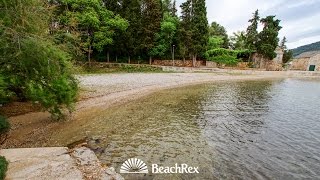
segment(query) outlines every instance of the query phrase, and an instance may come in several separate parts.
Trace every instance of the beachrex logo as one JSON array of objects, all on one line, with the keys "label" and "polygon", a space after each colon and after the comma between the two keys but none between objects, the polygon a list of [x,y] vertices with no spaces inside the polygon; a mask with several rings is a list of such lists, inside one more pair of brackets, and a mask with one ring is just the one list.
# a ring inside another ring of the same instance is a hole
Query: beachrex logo
[{"label": "beachrex logo", "polygon": [[131,158],[133,159],[129,159],[123,163],[120,169],[120,173],[134,174],[143,173],[143,174],[148,173],[148,168],[146,164],[142,161],[141,160],[136,158]]},{"label": "beachrex logo", "polygon": [[[176,165],[171,167],[167,166],[160,166],[157,164],[152,164],[152,173],[155,174],[188,174],[199,173],[199,167],[193,167],[189,166],[186,164],[180,164],[182,165],[174,164]],[[127,174],[140,174],[138,173],[147,174],[148,172],[148,168],[146,164],[141,160],[136,158],[131,158],[133,159],[129,159],[123,163],[120,169],[120,173]]]}]

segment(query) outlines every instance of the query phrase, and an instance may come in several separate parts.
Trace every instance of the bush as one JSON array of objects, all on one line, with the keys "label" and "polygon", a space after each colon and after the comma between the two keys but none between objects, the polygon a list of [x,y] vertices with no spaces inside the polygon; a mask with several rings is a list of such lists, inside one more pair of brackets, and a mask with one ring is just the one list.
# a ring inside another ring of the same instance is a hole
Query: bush
[{"label": "bush", "polygon": [[8,85],[6,81],[5,80],[4,76],[1,73],[0,76],[0,104],[2,104],[8,102],[10,98],[11,94],[12,93],[9,93],[7,89],[8,87]]},{"label": "bush", "polygon": [[239,61],[235,56],[225,55],[220,55],[222,56],[218,56],[210,58],[209,60],[216,62],[220,64],[224,64],[234,66],[232,65],[236,65]]},{"label": "bush", "polygon": [[0,156],[0,180],[4,180],[8,167],[8,163],[4,157]]},{"label": "bush", "polygon": [[58,46],[53,40],[48,31],[48,22],[50,22],[50,13],[42,0],[14,1],[6,0],[0,2],[0,6],[4,8],[0,12],[1,21],[0,22],[0,63],[1,67],[0,72],[2,75],[0,82],[0,97],[1,101],[6,100],[8,94],[14,96],[15,100],[38,102],[55,117],[59,119],[63,117],[62,110],[65,108],[72,109],[72,103],[76,101],[78,87],[76,79],[72,74],[71,56],[66,52],[68,45],[62,46]]},{"label": "bush", "polygon": [[10,130],[10,124],[6,118],[0,115],[0,135],[6,133]]},{"label": "bush", "polygon": [[251,51],[247,50],[233,50],[221,48],[216,48],[218,49],[214,49],[208,50],[205,54],[206,58],[211,61],[214,61],[221,64],[232,65],[236,65],[239,61],[241,59],[246,59],[250,57]]},{"label": "bush", "polygon": [[72,109],[72,103],[76,101],[78,87],[76,78],[72,74],[72,66],[69,55],[53,44],[51,42],[39,39],[29,38],[21,39],[21,52],[14,59],[15,64],[10,64],[2,70],[6,75],[10,85],[8,88],[12,92],[21,100],[30,100],[34,102],[38,102],[47,110],[52,114],[55,119],[60,119],[64,117],[62,111],[63,107],[71,111]]}]

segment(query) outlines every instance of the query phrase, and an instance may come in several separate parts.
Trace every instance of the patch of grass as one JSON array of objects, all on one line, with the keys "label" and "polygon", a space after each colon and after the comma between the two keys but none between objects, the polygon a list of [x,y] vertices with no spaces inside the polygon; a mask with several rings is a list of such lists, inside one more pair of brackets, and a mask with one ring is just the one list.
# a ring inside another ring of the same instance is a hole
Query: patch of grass
[{"label": "patch of grass", "polygon": [[111,73],[160,73],[164,72],[161,67],[152,66],[146,65],[137,65],[121,64],[117,65],[113,64],[114,65],[101,66],[93,65],[90,67],[86,66],[78,67],[77,69],[77,73],[80,74],[92,74]]},{"label": "patch of grass", "polygon": [[0,180],[4,180],[4,178],[5,178],[8,167],[8,163],[4,157],[0,156]]}]

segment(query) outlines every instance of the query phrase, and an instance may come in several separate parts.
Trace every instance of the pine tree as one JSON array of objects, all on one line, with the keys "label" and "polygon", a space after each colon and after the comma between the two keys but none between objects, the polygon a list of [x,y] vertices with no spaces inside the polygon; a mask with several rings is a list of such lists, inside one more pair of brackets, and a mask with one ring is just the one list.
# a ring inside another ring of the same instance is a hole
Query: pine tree
[{"label": "pine tree", "polygon": [[260,18],[259,14],[259,10],[256,10],[254,14],[253,13],[253,18],[248,21],[251,23],[248,27],[246,33],[246,48],[252,51],[255,51],[258,39],[258,26]]},{"label": "pine tree", "polygon": [[172,6],[171,0],[161,0],[162,2],[162,10],[163,14],[167,12],[171,12]]},{"label": "pine tree", "polygon": [[281,40],[280,47],[281,49],[286,50],[287,49],[286,44],[287,40],[286,37],[283,37],[282,42]]},{"label": "pine tree", "polygon": [[174,0],[171,8],[171,15],[173,16],[177,16],[176,2],[176,0]]},{"label": "pine tree", "polygon": [[141,46],[140,47],[142,40],[142,28],[141,30],[142,24],[141,4],[141,0],[123,0],[122,5],[121,16],[124,18],[128,20],[129,24],[128,30],[124,33],[120,35],[121,39],[119,43],[123,44],[123,53],[127,55],[128,57],[128,63],[130,63],[131,57],[136,55],[139,54]]},{"label": "pine tree", "polygon": [[192,15],[191,13],[192,9],[191,5],[191,0],[187,0],[186,2],[182,3],[180,7],[181,9],[181,19],[179,33],[179,52],[182,56],[184,60],[187,56],[188,58],[188,53],[191,53],[192,47],[192,27],[191,23],[192,19]]},{"label": "pine tree", "polygon": [[268,16],[265,18],[261,19],[261,22],[264,26],[263,30],[259,33],[259,40],[257,43],[257,52],[262,55],[262,56],[271,60],[276,57],[275,49],[278,47],[279,40],[278,35],[282,27],[280,25],[280,20],[276,19],[275,18],[274,20],[275,16]]},{"label": "pine tree", "polygon": [[143,37],[141,45],[141,47],[143,54],[150,55],[149,61],[150,65],[152,60],[150,52],[153,47],[155,46],[156,40],[156,35],[160,30],[160,26],[162,18],[161,7],[161,3],[157,0],[144,0],[143,5],[145,7],[142,12],[142,33]]},{"label": "pine tree", "polygon": [[207,48],[208,40],[209,36],[208,27],[208,23],[206,5],[206,1],[204,0],[193,0],[192,3],[192,25],[193,31],[192,35],[193,43],[193,47],[192,49],[194,66],[195,66],[195,62],[197,58],[197,56],[203,56]]}]

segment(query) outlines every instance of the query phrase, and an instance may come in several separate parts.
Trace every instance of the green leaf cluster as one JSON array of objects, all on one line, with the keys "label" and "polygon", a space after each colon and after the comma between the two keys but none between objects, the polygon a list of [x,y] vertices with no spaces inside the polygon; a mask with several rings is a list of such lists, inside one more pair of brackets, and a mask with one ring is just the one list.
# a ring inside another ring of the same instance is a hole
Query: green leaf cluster
[{"label": "green leaf cluster", "polygon": [[1,135],[2,134],[7,133],[10,129],[10,124],[6,118],[0,115],[0,137]]},{"label": "green leaf cluster", "polygon": [[6,173],[8,169],[8,163],[4,157],[0,156],[0,180],[4,180],[6,175]]},{"label": "green leaf cluster", "polygon": [[75,78],[72,74],[72,64],[69,54],[62,50],[60,46],[56,45],[48,32],[48,24],[50,11],[45,9],[46,5],[42,0],[16,1],[2,0],[0,5],[4,10],[0,12],[0,16],[3,20],[0,24],[0,37],[2,44],[0,48],[0,62],[1,66],[0,75],[0,101],[3,102],[12,99],[20,101],[32,101],[35,103],[40,103],[44,109],[52,113],[53,117],[59,119],[63,117],[62,112],[64,108],[71,110],[72,106],[76,99],[78,88],[77,82]]}]

